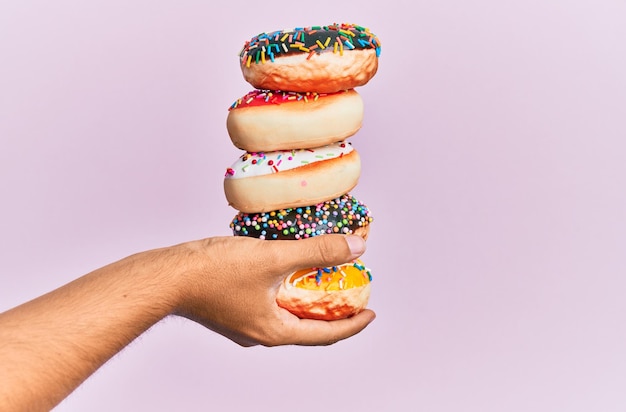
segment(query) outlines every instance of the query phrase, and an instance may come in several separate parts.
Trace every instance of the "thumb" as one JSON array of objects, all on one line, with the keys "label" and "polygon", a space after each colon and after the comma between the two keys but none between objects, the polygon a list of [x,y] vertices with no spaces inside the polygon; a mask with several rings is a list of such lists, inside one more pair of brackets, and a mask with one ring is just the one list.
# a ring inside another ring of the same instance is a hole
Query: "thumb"
[{"label": "thumb", "polygon": [[306,239],[264,242],[266,246],[276,247],[280,257],[276,263],[280,265],[284,271],[293,271],[306,268],[315,267],[328,267],[343,264],[351,261],[359,257],[365,252],[366,246],[365,240],[361,236],[353,235],[329,234]]}]

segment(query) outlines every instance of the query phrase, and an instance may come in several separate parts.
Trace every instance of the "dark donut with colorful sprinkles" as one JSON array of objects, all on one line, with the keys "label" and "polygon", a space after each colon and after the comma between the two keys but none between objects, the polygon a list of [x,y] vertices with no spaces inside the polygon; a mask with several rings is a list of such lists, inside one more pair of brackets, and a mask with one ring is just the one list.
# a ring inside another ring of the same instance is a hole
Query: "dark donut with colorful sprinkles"
[{"label": "dark donut with colorful sprinkles", "polygon": [[257,89],[279,90],[301,92],[331,93],[364,85],[374,76],[377,71],[381,45],[377,37],[366,28],[352,24],[334,24],[326,26],[313,26],[260,34],[247,41],[240,53],[240,63],[244,79]]},{"label": "dark donut with colorful sprinkles", "polygon": [[338,198],[311,206],[284,209],[262,213],[240,213],[235,216],[230,225],[235,236],[245,236],[271,240],[292,239],[302,239],[327,234],[339,233],[344,234],[357,234],[367,239],[370,224],[373,220],[369,208],[348,193]]}]

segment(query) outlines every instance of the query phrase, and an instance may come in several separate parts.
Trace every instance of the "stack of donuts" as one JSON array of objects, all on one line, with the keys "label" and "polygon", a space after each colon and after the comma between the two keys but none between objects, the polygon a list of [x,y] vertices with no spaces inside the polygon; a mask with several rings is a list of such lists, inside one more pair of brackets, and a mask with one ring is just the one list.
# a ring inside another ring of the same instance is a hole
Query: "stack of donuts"
[{"label": "stack of donuts", "polygon": [[[270,240],[279,239],[300,239],[327,234],[356,234],[367,238],[372,217],[368,208],[349,193],[357,184],[361,169],[360,156],[347,139],[356,134],[361,127],[363,116],[363,100],[354,89],[367,83],[377,73],[380,42],[367,28],[352,24],[333,24],[326,26],[303,27],[259,34],[246,42],[240,53],[240,64],[244,78],[254,89],[233,103],[227,116],[227,129],[233,144],[245,152],[225,171],[224,188],[228,204],[239,211],[230,224],[234,235]],[[287,277],[281,286],[277,300],[278,305],[303,318],[332,320],[352,316],[366,307],[370,292],[371,273],[360,259],[337,267],[323,268],[306,268]]]}]

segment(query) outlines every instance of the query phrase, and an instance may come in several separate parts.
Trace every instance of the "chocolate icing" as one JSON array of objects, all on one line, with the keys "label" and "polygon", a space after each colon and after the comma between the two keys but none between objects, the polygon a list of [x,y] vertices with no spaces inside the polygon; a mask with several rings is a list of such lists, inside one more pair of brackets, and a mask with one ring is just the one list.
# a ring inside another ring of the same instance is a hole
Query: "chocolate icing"
[{"label": "chocolate icing", "polygon": [[247,41],[240,53],[240,60],[242,65],[253,63],[259,63],[273,60],[281,55],[295,53],[320,53],[326,51],[336,51],[335,43],[344,50],[361,49],[375,49],[378,56],[380,52],[380,43],[377,37],[366,28],[361,26],[343,23],[324,26],[317,26],[297,28],[291,30],[262,33]]},{"label": "chocolate icing", "polygon": [[230,224],[234,236],[246,236],[269,240],[278,239],[298,239],[312,237],[329,233],[339,233],[348,234],[359,228],[369,225],[373,219],[368,208],[351,195],[345,194],[341,197],[315,205],[285,209],[262,213],[238,213]]}]

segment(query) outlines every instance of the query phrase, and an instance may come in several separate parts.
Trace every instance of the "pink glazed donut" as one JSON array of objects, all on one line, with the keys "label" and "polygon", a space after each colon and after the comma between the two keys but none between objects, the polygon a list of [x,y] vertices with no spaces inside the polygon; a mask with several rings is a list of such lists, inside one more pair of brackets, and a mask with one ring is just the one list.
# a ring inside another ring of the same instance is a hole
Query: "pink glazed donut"
[{"label": "pink glazed donut", "polygon": [[355,134],[361,127],[364,109],[362,98],[355,90],[351,89],[333,93],[320,93],[310,92],[304,93],[263,90],[254,90],[234,102],[229,111],[227,119],[227,129],[234,146],[250,152],[262,152],[320,147],[329,144],[343,140]]}]

